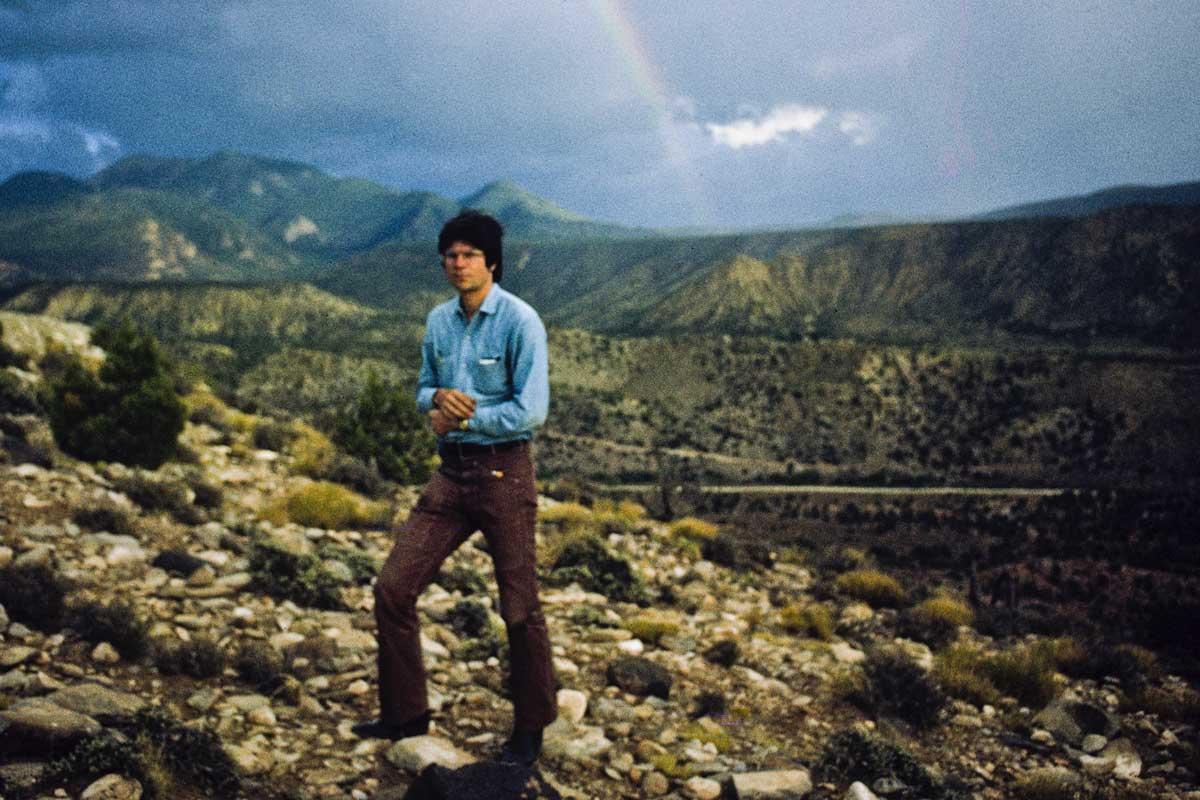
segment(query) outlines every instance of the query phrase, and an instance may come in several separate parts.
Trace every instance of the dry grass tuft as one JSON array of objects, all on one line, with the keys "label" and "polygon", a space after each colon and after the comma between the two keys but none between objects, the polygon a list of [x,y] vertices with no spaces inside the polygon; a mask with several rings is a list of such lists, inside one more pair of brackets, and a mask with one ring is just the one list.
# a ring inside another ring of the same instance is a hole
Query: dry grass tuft
[{"label": "dry grass tuft", "polygon": [[835,580],[835,588],[841,593],[867,603],[873,607],[899,607],[908,604],[908,595],[897,580],[880,571],[871,569],[857,569],[839,575]]}]

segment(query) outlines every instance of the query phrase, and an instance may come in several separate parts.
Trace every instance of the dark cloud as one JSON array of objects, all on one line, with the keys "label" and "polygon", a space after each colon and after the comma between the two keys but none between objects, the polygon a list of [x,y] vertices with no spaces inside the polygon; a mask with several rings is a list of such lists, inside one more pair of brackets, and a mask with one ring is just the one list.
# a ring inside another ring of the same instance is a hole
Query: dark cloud
[{"label": "dark cloud", "polygon": [[[36,165],[85,174],[103,161],[134,151],[200,156],[223,146],[305,160],[337,173],[459,196],[496,177],[510,177],[581,213],[637,224],[787,224],[858,211],[929,214],[962,212],[1122,182],[1195,179],[1197,145],[1200,7],[1183,2],[1134,5],[987,3],[957,0],[881,4],[846,0],[691,3],[686,10],[647,0],[529,0],[520,4],[377,0],[195,0],[188,2],[137,0],[0,1],[0,175]],[[715,140],[706,126],[735,123],[776,132],[737,149]],[[786,109],[798,106],[825,109],[820,123],[804,129]]]}]

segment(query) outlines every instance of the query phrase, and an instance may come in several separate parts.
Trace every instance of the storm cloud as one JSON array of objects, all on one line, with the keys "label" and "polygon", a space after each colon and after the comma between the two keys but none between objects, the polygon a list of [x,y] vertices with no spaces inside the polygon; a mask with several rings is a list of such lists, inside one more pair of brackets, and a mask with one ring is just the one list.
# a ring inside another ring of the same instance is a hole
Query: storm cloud
[{"label": "storm cloud", "polygon": [[264,0],[9,0],[0,3],[0,178],[25,168],[58,169],[83,176],[130,152],[199,156],[225,147],[308,161],[337,174],[362,176],[400,188],[460,195],[504,176],[585,215],[637,225],[789,225],[855,212],[946,216],[1121,183],[1195,180],[1199,161],[1200,9],[1195,3],[851,2],[691,2],[540,0],[508,4],[379,0],[268,2]]}]

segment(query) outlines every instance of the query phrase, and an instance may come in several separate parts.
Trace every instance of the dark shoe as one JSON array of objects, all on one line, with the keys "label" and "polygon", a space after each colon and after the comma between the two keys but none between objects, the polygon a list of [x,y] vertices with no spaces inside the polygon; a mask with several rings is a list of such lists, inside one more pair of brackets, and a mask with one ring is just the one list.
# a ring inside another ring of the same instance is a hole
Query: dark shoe
[{"label": "dark shoe", "polygon": [[421,715],[404,723],[391,723],[380,720],[374,720],[357,724],[351,727],[351,732],[361,738],[370,738],[385,739],[394,741],[406,738],[424,735],[428,733],[431,713],[427,711]]},{"label": "dark shoe", "polygon": [[543,731],[539,729],[535,731],[514,730],[510,739],[504,743],[498,759],[500,763],[517,765],[529,768],[534,764],[541,752],[543,736]]}]

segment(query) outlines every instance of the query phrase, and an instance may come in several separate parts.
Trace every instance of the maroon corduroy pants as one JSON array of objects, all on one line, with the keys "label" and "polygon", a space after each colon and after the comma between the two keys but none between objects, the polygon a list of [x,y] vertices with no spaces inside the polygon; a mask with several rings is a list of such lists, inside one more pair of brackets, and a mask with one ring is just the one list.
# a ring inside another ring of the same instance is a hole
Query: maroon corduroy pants
[{"label": "maroon corduroy pants", "polygon": [[381,720],[400,725],[427,711],[426,677],[421,648],[416,601],[423,590],[433,581],[444,561],[476,530],[482,530],[491,550],[500,599],[500,614],[506,624],[510,656],[510,685],[514,706],[514,728],[532,731],[547,726],[557,716],[556,689],[548,635],[538,596],[535,547],[536,489],[528,444],[524,443],[506,450],[445,459],[441,470],[430,479],[383,565],[374,590],[377,627],[379,687]]}]

